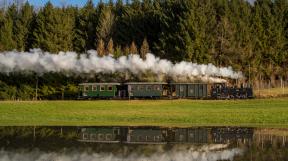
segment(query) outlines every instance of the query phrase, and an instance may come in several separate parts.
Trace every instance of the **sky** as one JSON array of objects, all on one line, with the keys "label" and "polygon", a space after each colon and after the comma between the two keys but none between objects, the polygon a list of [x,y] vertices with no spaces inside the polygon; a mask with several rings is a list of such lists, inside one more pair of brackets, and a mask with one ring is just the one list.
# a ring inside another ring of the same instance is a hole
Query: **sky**
[{"label": "sky", "polygon": [[[84,6],[86,4],[87,0],[50,0],[53,4],[54,5],[59,6],[68,5],[72,5],[80,7]],[[28,0],[29,2],[35,6],[42,6],[46,4],[49,0]],[[101,0],[93,0],[94,4],[96,4]],[[256,0],[247,0],[250,2],[254,2]],[[103,2],[107,2],[109,0],[103,0]]]},{"label": "sky", "polygon": [[[75,6],[82,7],[86,4],[87,0],[51,0],[49,1],[53,3],[53,5],[61,7],[61,6],[66,5],[71,5]],[[39,7],[40,7],[44,6],[49,0],[16,0],[19,1],[23,1],[21,2],[30,1],[28,2],[34,6]],[[15,0],[0,0],[0,5],[1,5],[5,4],[4,2],[6,2],[6,4],[12,4],[11,3]],[[93,0],[94,4],[97,4],[100,0]],[[246,0],[250,2],[251,2],[251,3],[255,1],[256,0]],[[103,2],[107,2],[110,0],[102,0]],[[112,0],[115,1],[117,0]]]},{"label": "sky", "polygon": [[[53,5],[60,6],[67,5],[71,5],[81,7],[85,5],[87,1],[88,0],[51,0],[49,1],[53,3]],[[30,4],[33,4],[35,6],[42,6],[46,4],[49,0],[28,0]],[[94,4],[96,4],[101,0],[93,0]],[[103,2],[107,2],[109,0],[103,0]]]}]

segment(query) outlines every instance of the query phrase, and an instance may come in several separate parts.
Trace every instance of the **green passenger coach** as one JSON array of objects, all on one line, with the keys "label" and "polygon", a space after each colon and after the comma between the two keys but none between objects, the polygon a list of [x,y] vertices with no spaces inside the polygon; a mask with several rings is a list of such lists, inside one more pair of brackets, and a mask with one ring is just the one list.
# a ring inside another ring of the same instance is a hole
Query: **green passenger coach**
[{"label": "green passenger coach", "polygon": [[118,92],[117,87],[121,84],[119,83],[82,83],[80,84],[79,85],[80,97],[85,98],[105,98],[112,98],[118,96]]}]

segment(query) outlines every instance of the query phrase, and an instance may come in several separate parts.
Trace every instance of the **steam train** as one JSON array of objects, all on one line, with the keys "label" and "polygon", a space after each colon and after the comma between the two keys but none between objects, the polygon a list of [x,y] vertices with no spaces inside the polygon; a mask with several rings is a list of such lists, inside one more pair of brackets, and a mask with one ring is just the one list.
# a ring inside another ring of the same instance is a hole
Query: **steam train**
[{"label": "steam train", "polygon": [[79,84],[79,94],[78,99],[131,99],[152,98],[175,99],[179,98],[200,99],[246,99],[253,98],[253,90],[251,86],[247,85],[241,85],[240,87],[234,86],[228,86],[227,83],[187,83],[147,82],[128,82],[124,83],[83,83]]},{"label": "steam train", "polygon": [[253,132],[253,128],[224,127],[214,127],[210,128],[206,127],[176,128],[154,127],[84,127],[79,129],[78,136],[77,140],[81,142],[100,143],[113,143],[136,144],[183,144],[181,143],[190,144],[198,144],[213,143],[218,144],[229,143],[241,140],[252,140],[254,131]]}]

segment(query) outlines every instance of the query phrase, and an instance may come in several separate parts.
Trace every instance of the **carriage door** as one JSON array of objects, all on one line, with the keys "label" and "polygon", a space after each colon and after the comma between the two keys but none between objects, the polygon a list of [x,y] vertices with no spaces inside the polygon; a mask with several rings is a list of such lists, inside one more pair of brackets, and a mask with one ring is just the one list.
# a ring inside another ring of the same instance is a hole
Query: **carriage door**
[{"label": "carriage door", "polygon": [[186,97],[187,95],[187,86],[183,84],[179,84],[178,88],[179,86],[179,97]]}]

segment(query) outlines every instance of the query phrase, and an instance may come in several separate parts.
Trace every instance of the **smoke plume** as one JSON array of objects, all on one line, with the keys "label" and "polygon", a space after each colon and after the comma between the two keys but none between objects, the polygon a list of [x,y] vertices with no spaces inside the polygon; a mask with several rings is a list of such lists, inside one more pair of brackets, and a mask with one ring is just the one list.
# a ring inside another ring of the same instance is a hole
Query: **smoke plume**
[{"label": "smoke plume", "polygon": [[158,150],[150,154],[132,152],[127,155],[124,155],[120,153],[106,152],[81,151],[76,149],[72,150],[67,150],[56,152],[47,152],[35,149],[30,151],[26,150],[10,151],[0,150],[0,161],[36,161],[124,161],[122,160],[129,161],[207,161],[228,160],[232,160],[235,156],[243,154],[243,150],[238,148],[226,149],[220,149],[214,150],[208,146],[204,147],[192,147],[186,148],[181,148],[177,147],[172,149],[168,151]]},{"label": "smoke plume", "polygon": [[96,51],[92,50],[88,51],[87,54],[78,54],[74,52],[59,52],[59,54],[53,54],[48,52],[44,52],[38,49],[34,49],[29,52],[22,52],[12,51],[0,53],[0,72],[8,74],[15,72],[34,72],[40,75],[49,72],[63,73],[70,75],[96,74],[101,73],[109,74],[117,72],[123,73],[128,72],[140,77],[146,73],[152,73],[160,80],[164,77],[169,77],[176,81],[198,80],[205,81],[224,81],[218,77],[225,78],[238,79],[242,77],[241,72],[236,72],[232,70],[232,67],[217,67],[212,64],[198,64],[184,61],[177,63],[173,63],[170,61],[156,57],[152,54],[148,53],[145,60],[141,59],[139,55],[134,55],[122,56],[117,59],[113,58],[111,55],[100,57],[98,56]]}]

